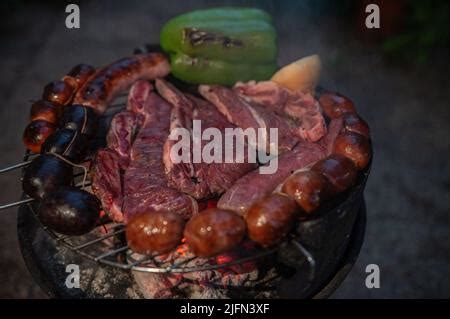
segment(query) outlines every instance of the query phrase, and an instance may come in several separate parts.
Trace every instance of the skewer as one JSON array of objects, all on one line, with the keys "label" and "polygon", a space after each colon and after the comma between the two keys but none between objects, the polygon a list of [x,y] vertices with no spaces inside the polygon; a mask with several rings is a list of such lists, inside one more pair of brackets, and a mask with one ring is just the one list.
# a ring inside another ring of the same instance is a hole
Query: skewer
[{"label": "skewer", "polygon": [[4,173],[20,168],[28,165],[32,162],[33,158],[39,155],[40,154],[28,152],[30,153],[27,153],[25,160],[22,162],[11,165],[7,167],[3,168],[0,169],[0,174]]},{"label": "skewer", "polygon": [[32,161],[30,160],[19,163],[15,164],[14,164],[8,167],[0,169],[0,174],[20,168],[29,165]]},{"label": "skewer", "polygon": [[32,198],[28,198],[16,202],[10,203],[3,205],[0,206],[0,210],[2,210],[14,207],[19,206],[23,204],[30,203],[34,201],[36,199]]},{"label": "skewer", "polygon": [[[23,204],[31,203],[32,202],[36,200],[33,198],[27,198],[22,200],[21,200],[11,203],[5,204],[0,206],[0,211],[6,209],[22,205]],[[79,188],[84,189],[92,185],[93,184],[89,181],[87,181],[84,186],[84,188],[81,186],[83,186],[82,183],[79,183],[75,184],[75,187]],[[79,174],[77,174],[78,176],[83,175],[83,173]]]},{"label": "skewer", "polygon": [[313,281],[315,276],[315,272],[316,264],[315,260],[311,253],[297,240],[296,239],[292,239],[292,242],[297,249],[303,254],[306,259],[308,263],[310,268],[309,275],[308,277],[309,281]]},{"label": "skewer", "polygon": [[[4,173],[20,168],[24,167],[30,164],[31,164],[32,160],[28,160],[23,162],[14,164],[4,168],[0,169],[0,174]],[[75,174],[74,177],[82,176],[84,174],[82,173],[77,173],[79,174]]]},{"label": "skewer", "polygon": [[[0,169],[0,174],[8,172],[29,165],[32,161],[33,160],[30,160],[26,161],[14,164],[11,165]],[[124,107],[126,106],[126,101],[116,101],[116,103],[112,104],[109,105],[108,110],[110,109],[114,109]],[[123,98],[127,98],[128,96],[128,92],[120,94],[116,98],[116,99]],[[30,153],[28,155],[29,159],[30,158],[40,154]]]}]

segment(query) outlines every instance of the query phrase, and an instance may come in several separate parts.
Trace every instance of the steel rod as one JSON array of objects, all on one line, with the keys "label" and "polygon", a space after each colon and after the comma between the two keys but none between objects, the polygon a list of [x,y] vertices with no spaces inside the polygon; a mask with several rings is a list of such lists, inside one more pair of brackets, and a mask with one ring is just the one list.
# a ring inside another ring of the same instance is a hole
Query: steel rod
[{"label": "steel rod", "polygon": [[25,161],[20,163],[14,164],[10,166],[0,169],[0,174],[8,172],[28,165],[32,162],[30,159],[29,161]]},{"label": "steel rod", "polygon": [[21,200],[16,202],[10,203],[0,206],[0,210],[2,210],[14,207],[19,206],[23,204],[30,203],[34,201],[36,199],[30,198],[26,198],[28,199]]},{"label": "steel rod", "polygon": [[308,262],[310,267],[309,277],[309,281],[313,281],[315,274],[316,263],[314,258],[310,252],[299,242],[295,239],[292,239],[292,241],[294,245],[304,256]]},{"label": "steel rod", "polygon": [[127,250],[128,248],[128,246],[124,246],[124,247],[119,248],[105,253],[100,255],[95,258],[96,261],[98,261],[105,258],[119,253]]},{"label": "steel rod", "polygon": [[77,250],[85,248],[94,244],[105,240],[119,234],[124,232],[125,230],[126,229],[122,229],[115,232],[109,233],[104,235],[100,237],[85,243],[74,247],[73,249]]}]

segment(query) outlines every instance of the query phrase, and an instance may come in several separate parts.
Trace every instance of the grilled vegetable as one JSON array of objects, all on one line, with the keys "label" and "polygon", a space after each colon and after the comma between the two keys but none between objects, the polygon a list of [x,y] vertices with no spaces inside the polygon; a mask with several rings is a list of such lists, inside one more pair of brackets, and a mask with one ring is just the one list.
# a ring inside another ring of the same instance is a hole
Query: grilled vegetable
[{"label": "grilled vegetable", "polygon": [[271,81],[275,82],[282,86],[294,91],[300,91],[306,93],[314,93],[314,92],[319,80],[321,65],[320,59],[318,55],[314,55],[305,57],[285,66],[279,70],[272,76]]},{"label": "grilled vegetable", "polygon": [[22,182],[24,192],[31,197],[36,198],[41,198],[57,189],[61,186],[70,184],[72,180],[72,167],[60,159],[50,154],[44,154],[34,159],[30,165],[25,170]]},{"label": "grilled vegetable", "polygon": [[181,80],[191,83],[218,84],[231,85],[238,81],[259,80],[269,79],[276,69],[276,33],[271,21],[271,17],[265,12],[259,9],[239,8],[215,8],[190,12],[171,19],[162,29],[160,39],[162,48],[171,55],[172,73]]},{"label": "grilled vegetable", "polygon": [[276,68],[275,63],[261,64],[255,64],[237,63],[203,58],[191,57],[182,53],[171,54],[172,73],[177,77],[188,83],[196,83],[232,85],[238,81],[246,82],[252,80],[261,80],[268,79],[275,72]]},{"label": "grilled vegetable", "polygon": [[55,231],[67,235],[82,235],[92,230],[96,225],[99,219],[100,213],[100,204],[97,198],[91,194],[83,190],[68,186],[64,186],[57,189],[43,198],[38,210],[38,217],[41,223]]}]

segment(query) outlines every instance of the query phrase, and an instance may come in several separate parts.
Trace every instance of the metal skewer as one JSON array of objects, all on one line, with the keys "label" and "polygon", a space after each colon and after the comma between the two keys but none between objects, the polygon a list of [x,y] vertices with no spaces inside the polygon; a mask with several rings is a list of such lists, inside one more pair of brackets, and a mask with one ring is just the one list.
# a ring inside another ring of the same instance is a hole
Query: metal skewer
[{"label": "metal skewer", "polygon": [[[37,199],[31,198],[25,198],[27,199],[20,200],[15,202],[2,205],[0,205],[0,211],[6,209],[22,205],[23,204],[31,203],[35,201]],[[75,184],[75,187],[79,188],[84,189],[92,185],[93,184],[89,181],[85,181],[87,182],[83,185],[83,183],[82,182]],[[74,175],[74,177],[77,176],[83,175],[83,173],[78,174]]]},{"label": "metal skewer", "polygon": [[32,198],[28,198],[16,202],[10,203],[3,205],[0,206],[0,210],[11,208],[17,206],[21,206],[19,205],[30,203],[34,201],[36,199]]},{"label": "metal skewer", "polygon": [[30,160],[28,161],[26,161],[12,165],[8,167],[0,169],[0,174],[2,173],[6,173],[6,172],[14,170],[28,165],[33,161]]}]

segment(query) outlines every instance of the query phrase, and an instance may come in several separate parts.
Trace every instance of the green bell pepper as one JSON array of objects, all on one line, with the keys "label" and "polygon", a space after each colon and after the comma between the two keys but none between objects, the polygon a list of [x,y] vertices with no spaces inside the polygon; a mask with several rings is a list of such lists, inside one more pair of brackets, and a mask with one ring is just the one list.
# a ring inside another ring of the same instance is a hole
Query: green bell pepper
[{"label": "green bell pepper", "polygon": [[276,68],[277,49],[276,44],[276,33],[271,21],[271,17],[265,12],[259,9],[241,8],[218,8],[212,9],[195,11],[183,14],[168,21],[162,29],[160,40],[162,48],[171,55],[172,73],[177,77],[187,82],[231,85],[238,81],[263,80],[270,78]]}]

